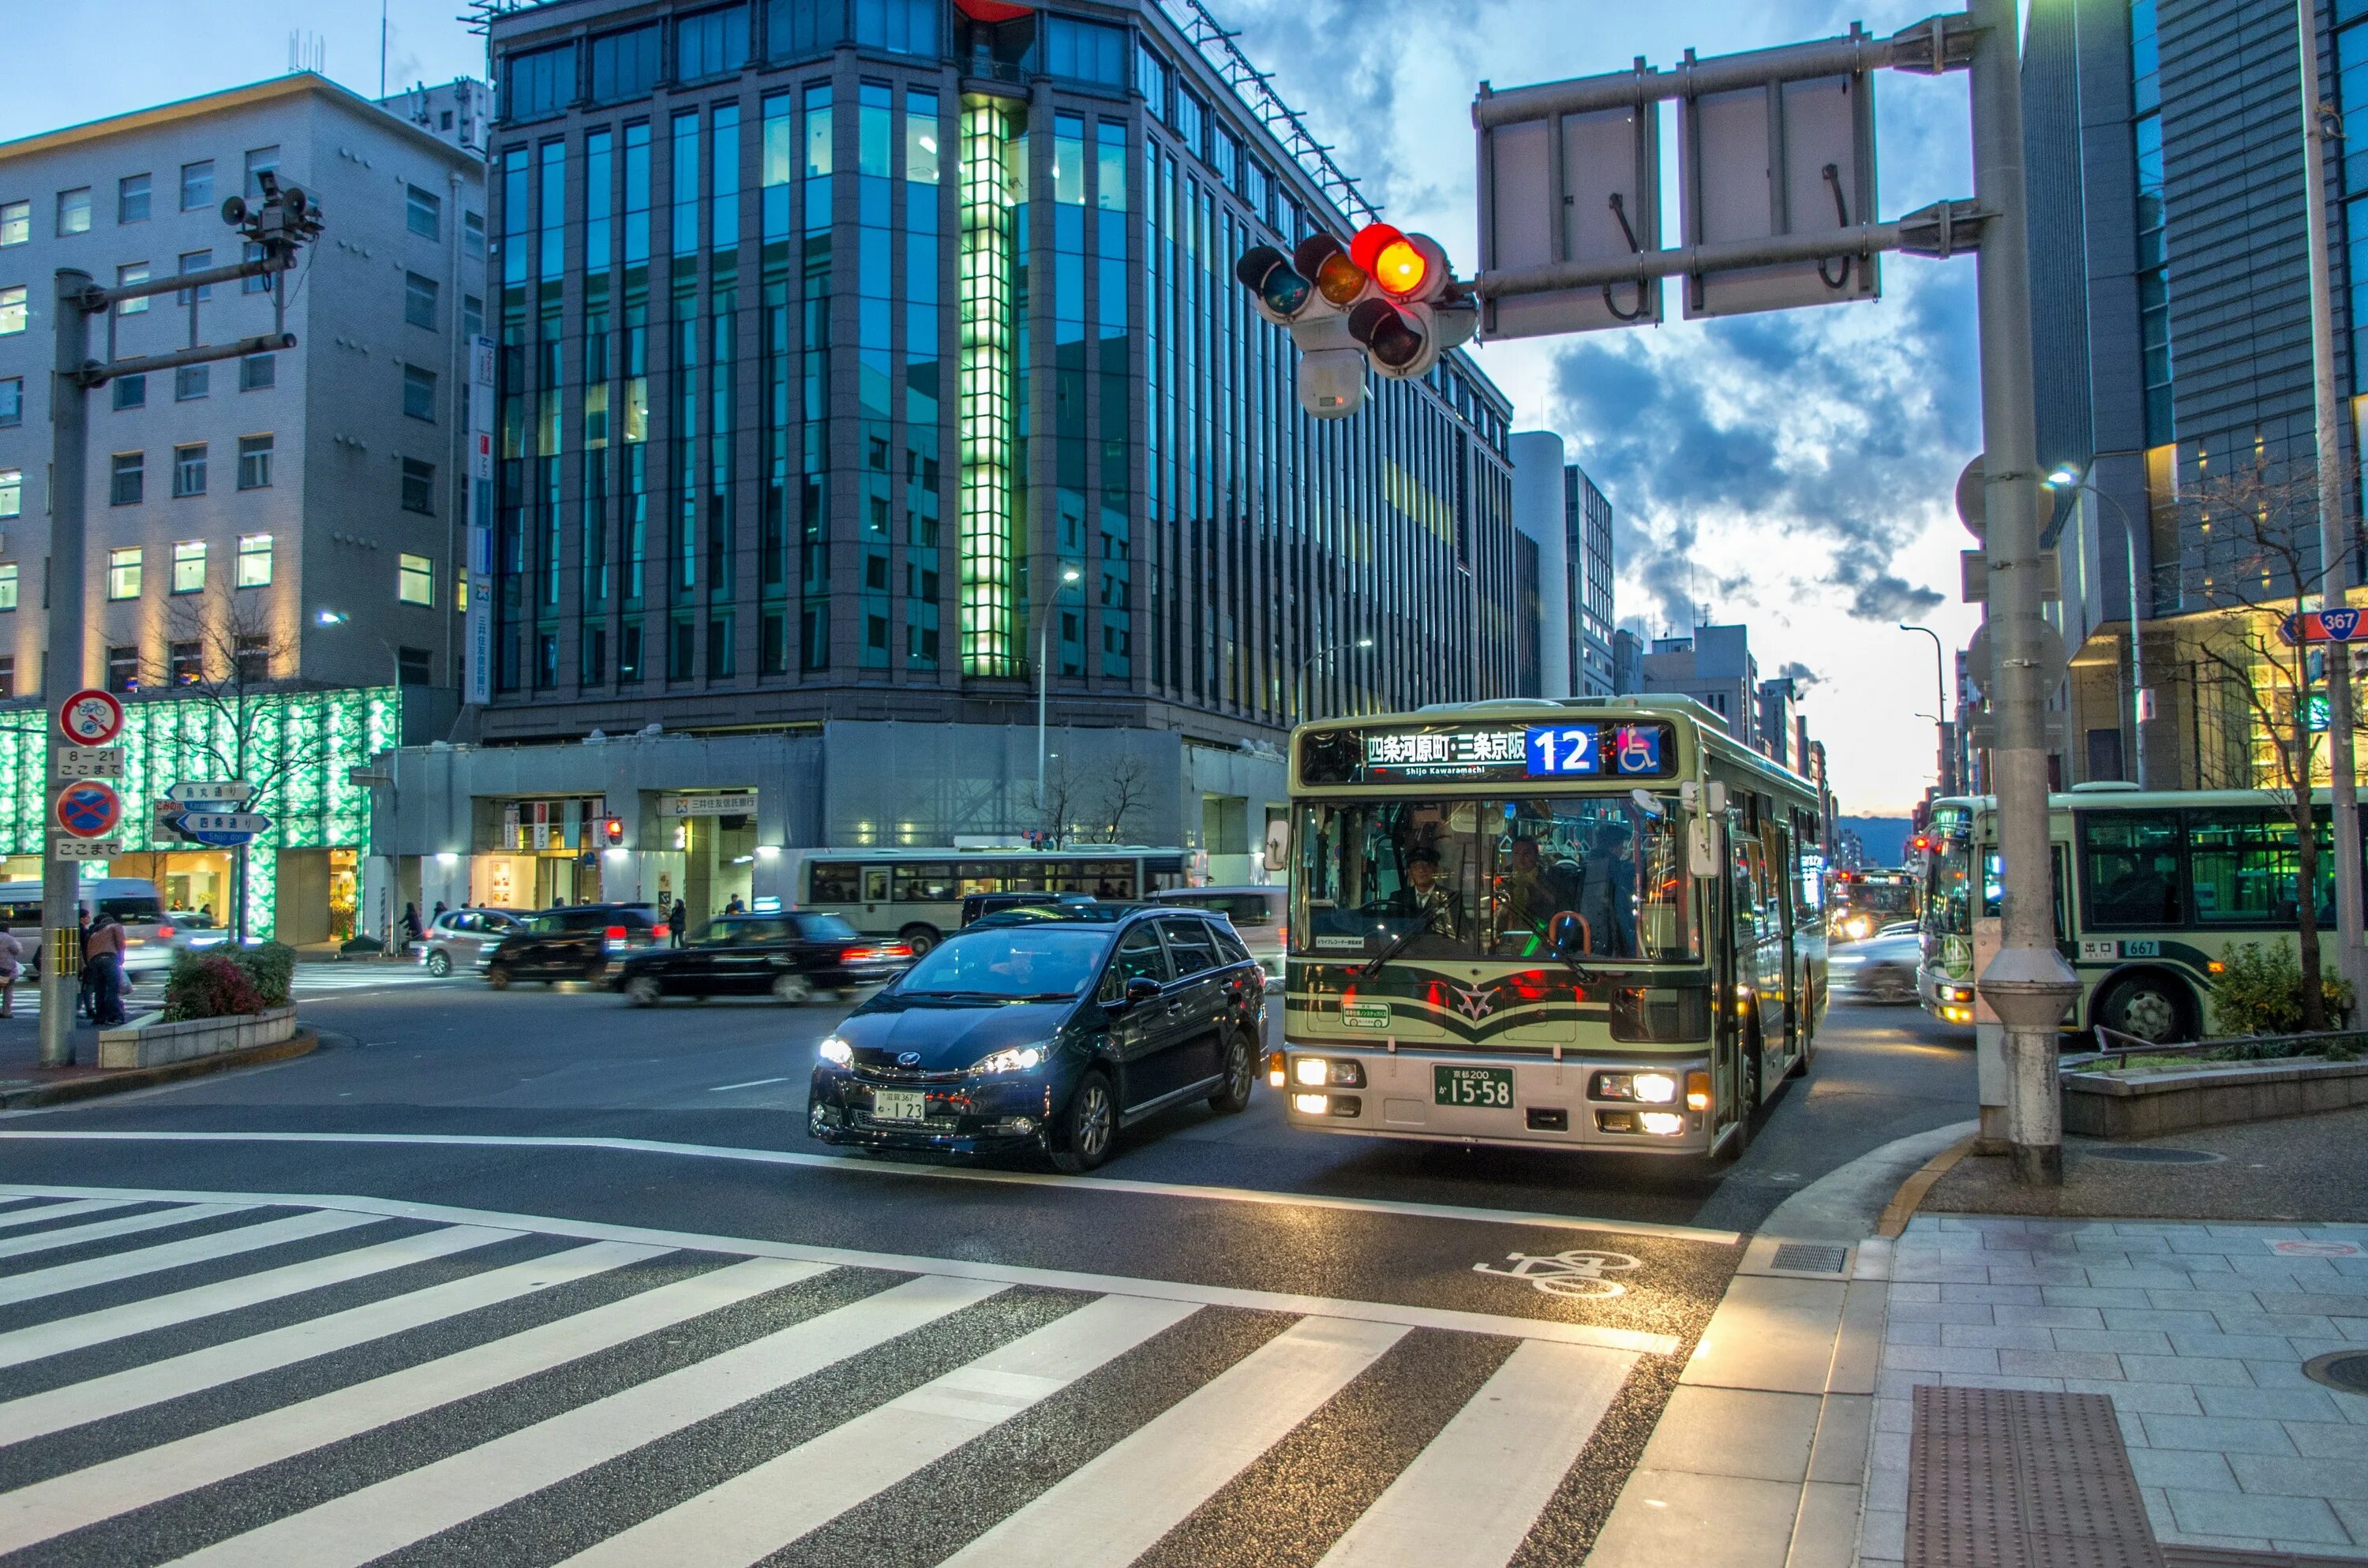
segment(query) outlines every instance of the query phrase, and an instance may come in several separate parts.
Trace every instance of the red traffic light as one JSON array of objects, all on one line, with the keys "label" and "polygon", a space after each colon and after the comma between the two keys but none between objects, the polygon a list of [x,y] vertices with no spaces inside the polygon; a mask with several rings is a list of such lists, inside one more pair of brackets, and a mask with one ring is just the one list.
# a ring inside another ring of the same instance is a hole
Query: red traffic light
[{"label": "red traffic light", "polygon": [[1395,244],[1403,244],[1405,237],[1394,225],[1375,222],[1360,230],[1349,243],[1349,253],[1353,262],[1369,275],[1375,275],[1383,251]]},{"label": "red traffic light", "polygon": [[603,835],[607,843],[612,846],[621,844],[624,835],[624,823],[620,817],[611,816],[605,819],[602,825]]}]

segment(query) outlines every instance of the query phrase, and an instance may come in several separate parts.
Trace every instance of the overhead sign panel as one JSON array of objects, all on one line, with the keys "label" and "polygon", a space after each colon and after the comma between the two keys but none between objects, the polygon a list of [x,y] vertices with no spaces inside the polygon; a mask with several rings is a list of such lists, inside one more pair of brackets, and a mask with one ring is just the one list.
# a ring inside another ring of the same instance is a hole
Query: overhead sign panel
[{"label": "overhead sign panel", "polygon": [[[1871,78],[1862,72],[1732,88],[1688,98],[1680,105],[1683,238],[1689,246],[1816,234],[1850,229],[1874,221],[1874,147]],[[1833,257],[1691,276],[1685,283],[1684,316],[1696,319],[1877,297],[1880,280],[1875,257],[1839,246]]]},{"label": "overhead sign panel", "polygon": [[[1580,112],[1559,112],[1547,100],[1529,110],[1520,91],[1495,96],[1485,90],[1474,110],[1478,139],[1482,271],[1510,271],[1574,263],[1611,263],[1660,249],[1660,147],[1657,109],[1646,99]],[[1658,278],[1486,300],[1480,328],[1487,338],[1522,337],[1661,322],[1663,290]],[[1589,80],[1605,84],[1653,74],[1641,69]]]}]

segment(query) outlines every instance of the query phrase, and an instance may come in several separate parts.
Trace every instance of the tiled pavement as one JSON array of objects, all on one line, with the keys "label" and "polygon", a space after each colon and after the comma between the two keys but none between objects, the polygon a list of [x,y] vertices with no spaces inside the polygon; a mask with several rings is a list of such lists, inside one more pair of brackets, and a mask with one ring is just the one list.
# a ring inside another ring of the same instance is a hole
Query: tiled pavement
[{"label": "tiled pavement", "polygon": [[[2304,1377],[2303,1363],[2328,1352],[2368,1346],[2368,1227],[2053,1220],[1918,1216],[1896,1244],[1875,1397],[1860,1560],[1873,1568],[1903,1558],[1912,1392],[1918,1383],[2102,1393],[2112,1398],[2157,1538],[2164,1542],[2368,1558],[2368,1397],[2332,1391]],[[2348,1244],[2359,1250],[2350,1256],[2282,1256],[2279,1241]]]}]

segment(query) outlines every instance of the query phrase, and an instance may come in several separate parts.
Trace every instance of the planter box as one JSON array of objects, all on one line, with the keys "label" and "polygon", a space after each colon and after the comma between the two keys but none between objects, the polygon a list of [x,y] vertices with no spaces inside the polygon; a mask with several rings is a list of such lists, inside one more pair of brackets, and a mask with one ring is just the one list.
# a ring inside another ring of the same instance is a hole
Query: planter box
[{"label": "planter box", "polygon": [[2108,1139],[2142,1139],[2194,1128],[2301,1115],[2368,1104],[2368,1062],[2336,1062],[2301,1056],[2275,1061],[2168,1069],[2123,1075],[2073,1070],[2062,1076],[2063,1127],[2066,1132]]},{"label": "planter box", "polygon": [[97,1065],[103,1070],[149,1067],[284,1041],[295,1033],[296,1007],[292,1004],[256,1014],[165,1023],[159,1014],[147,1014],[124,1026],[100,1031]]}]

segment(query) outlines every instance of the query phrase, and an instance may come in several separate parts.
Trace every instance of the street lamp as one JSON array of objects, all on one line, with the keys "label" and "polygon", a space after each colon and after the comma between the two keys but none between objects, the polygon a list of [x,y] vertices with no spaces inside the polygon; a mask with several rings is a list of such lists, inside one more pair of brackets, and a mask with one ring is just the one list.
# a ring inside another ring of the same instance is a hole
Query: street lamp
[{"label": "street lamp", "polygon": [[[1058,597],[1058,588],[1038,613],[1037,665],[1038,688],[1036,783],[1036,806],[1041,814],[1044,805],[1046,740],[1049,676],[1047,648],[1050,628]],[[1074,566],[1063,566],[1059,581],[1064,587],[1082,581],[1082,573]],[[1062,824],[1055,824],[1053,828],[1057,838]]]},{"label": "street lamp", "polygon": [[1319,650],[1301,662],[1294,674],[1292,686],[1293,723],[1304,722],[1304,685],[1305,678],[1312,670],[1325,660],[1336,654],[1353,650],[1370,650],[1375,646],[1375,639],[1370,636],[1360,636],[1352,640],[1337,643]]},{"label": "street lamp", "polygon": [[2089,494],[2111,505],[2123,529],[2130,623],[2130,706],[2134,763],[2133,779],[2140,790],[2146,788],[2146,766],[2142,726],[2145,716],[2145,687],[2143,679],[2142,629],[2134,524],[2123,504],[2068,465],[2060,465],[2041,483],[2049,490]]},{"label": "street lamp", "polygon": [[1936,754],[1939,783],[1942,793],[1947,794],[1951,790],[1949,745],[1946,728],[1947,693],[1945,672],[1945,647],[1938,632],[1926,626],[1901,623],[1896,628],[1904,631],[1920,632],[1931,638],[1935,648],[1936,672],[1936,713],[1932,716],[1936,724]]}]

